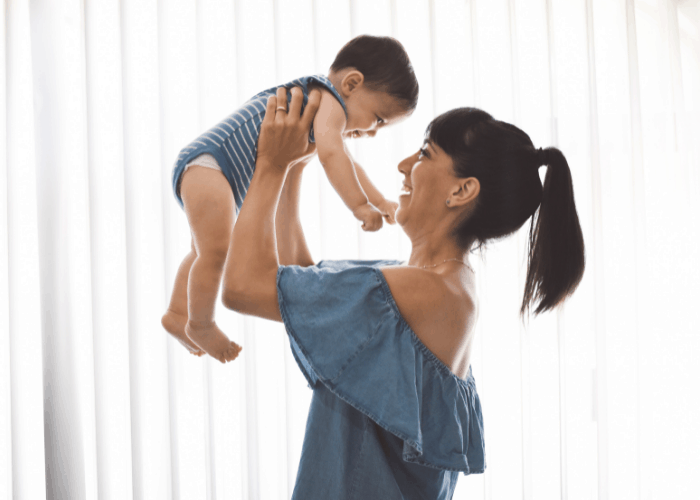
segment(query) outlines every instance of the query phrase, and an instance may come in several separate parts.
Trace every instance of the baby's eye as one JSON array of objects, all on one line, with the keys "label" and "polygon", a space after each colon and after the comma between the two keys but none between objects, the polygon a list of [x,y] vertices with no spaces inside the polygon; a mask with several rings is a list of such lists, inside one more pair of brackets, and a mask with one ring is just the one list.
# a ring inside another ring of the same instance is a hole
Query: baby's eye
[{"label": "baby's eye", "polygon": [[380,124],[384,123],[384,120],[378,116],[377,117],[377,123]]}]

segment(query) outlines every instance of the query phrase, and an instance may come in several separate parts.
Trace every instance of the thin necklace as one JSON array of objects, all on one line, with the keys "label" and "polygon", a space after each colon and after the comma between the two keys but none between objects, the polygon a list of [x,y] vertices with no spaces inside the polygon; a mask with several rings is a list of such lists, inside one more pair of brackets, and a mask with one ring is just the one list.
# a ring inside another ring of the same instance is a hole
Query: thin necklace
[{"label": "thin necklace", "polygon": [[[445,263],[449,261],[455,261],[463,264],[469,268],[472,272],[475,272],[473,268],[468,264],[462,260],[457,258],[454,258],[450,259],[446,259],[442,262],[437,264],[431,265],[421,266],[422,269],[431,268],[432,268]],[[413,266],[416,267],[420,267],[418,266]]]}]

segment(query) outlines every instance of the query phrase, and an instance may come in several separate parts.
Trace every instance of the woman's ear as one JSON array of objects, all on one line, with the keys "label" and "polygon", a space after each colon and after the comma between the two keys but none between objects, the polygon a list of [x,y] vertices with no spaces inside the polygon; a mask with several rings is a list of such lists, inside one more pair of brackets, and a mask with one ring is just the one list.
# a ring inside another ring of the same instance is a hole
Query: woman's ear
[{"label": "woman's ear", "polygon": [[350,94],[358,88],[364,83],[364,75],[360,71],[353,69],[348,72],[343,78],[341,82],[341,87],[343,94],[348,95]]},{"label": "woman's ear", "polygon": [[474,177],[468,177],[470,178],[459,179],[459,183],[450,194],[449,202],[448,206],[452,207],[457,206],[462,206],[470,203],[476,199],[480,191],[480,182]]}]

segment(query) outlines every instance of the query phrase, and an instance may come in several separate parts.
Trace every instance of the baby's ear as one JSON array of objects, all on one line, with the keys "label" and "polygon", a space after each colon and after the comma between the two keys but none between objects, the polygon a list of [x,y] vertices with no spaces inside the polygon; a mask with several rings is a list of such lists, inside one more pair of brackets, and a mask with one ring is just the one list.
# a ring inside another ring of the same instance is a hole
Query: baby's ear
[{"label": "baby's ear", "polygon": [[356,90],[364,83],[364,75],[360,71],[356,70],[351,70],[346,74],[341,83],[341,87],[348,94]]}]

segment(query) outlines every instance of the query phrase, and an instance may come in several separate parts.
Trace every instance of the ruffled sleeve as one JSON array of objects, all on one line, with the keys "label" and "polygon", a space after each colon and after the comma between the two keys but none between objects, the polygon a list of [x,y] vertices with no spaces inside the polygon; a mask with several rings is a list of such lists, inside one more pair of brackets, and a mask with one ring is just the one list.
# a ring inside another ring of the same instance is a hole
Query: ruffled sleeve
[{"label": "ruffled sleeve", "polygon": [[319,265],[310,267],[282,266],[278,268],[277,283],[279,307],[295,359],[312,389],[320,382],[336,395],[372,419],[380,426],[403,440],[403,460],[440,469],[462,471],[466,474],[483,472],[485,467],[481,406],[471,372],[467,380],[459,379],[421,342],[400,314],[379,266],[399,263],[395,261],[322,261]]}]

